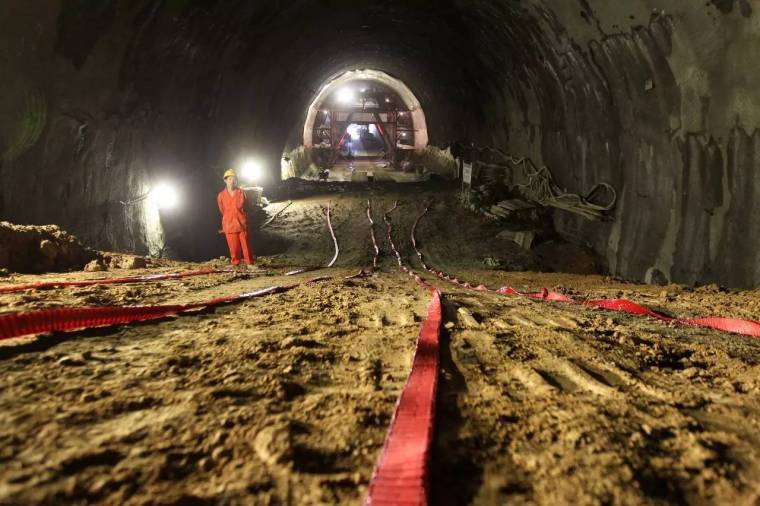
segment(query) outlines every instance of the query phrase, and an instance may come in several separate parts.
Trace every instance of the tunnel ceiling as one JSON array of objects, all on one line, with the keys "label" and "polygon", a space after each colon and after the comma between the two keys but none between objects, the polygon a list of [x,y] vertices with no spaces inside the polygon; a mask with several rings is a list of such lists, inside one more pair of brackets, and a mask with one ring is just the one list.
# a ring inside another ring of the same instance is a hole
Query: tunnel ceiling
[{"label": "tunnel ceiling", "polygon": [[[746,64],[754,59],[760,38],[757,14],[748,0],[622,0],[614,2],[599,0],[286,1],[218,0],[8,0],[0,5],[0,75],[9,76],[0,83],[0,169],[3,180],[0,207],[3,219],[44,224],[54,219],[97,246],[143,251],[152,247],[146,210],[119,205],[143,193],[157,177],[180,179],[193,202],[206,202],[205,193],[224,168],[249,153],[266,160],[274,178],[282,151],[300,143],[307,108],[325,82],[346,70],[368,68],[384,71],[406,83],[423,105],[431,144],[472,143],[497,147],[550,166],[560,187],[582,194],[600,180],[616,186],[619,198],[615,220],[600,225],[557,212],[554,226],[566,238],[592,247],[607,260],[611,272],[635,279],[654,278],[686,282],[718,281],[733,285],[760,284],[760,271],[752,257],[731,246],[742,239],[750,252],[760,247],[760,228],[760,184],[755,159],[760,113],[756,71]],[[198,205],[165,232],[189,238],[189,223],[203,223],[213,206]],[[29,202],[62,202],[57,209]]]},{"label": "tunnel ceiling", "polygon": [[[371,68],[384,71],[407,83],[423,102],[433,103],[432,110],[443,110],[442,118],[454,110],[459,121],[441,124],[441,137],[453,136],[453,129],[482,119],[485,96],[494,91],[508,70],[506,49],[520,8],[513,2],[437,2],[434,9],[429,2],[265,1],[152,1],[126,7],[127,2],[107,2],[94,10],[88,1],[63,1],[57,25],[56,52],[81,69],[98,42],[120,32],[128,40],[118,74],[119,89],[131,91],[134,106],[167,108],[167,96],[174,96],[178,107],[194,105],[193,113],[204,115],[212,105],[229,105],[250,115],[258,113],[262,103],[270,105],[262,114],[278,114],[278,122],[295,124],[319,86],[339,72],[356,68]],[[279,132],[259,128],[251,134],[264,137],[267,143],[277,139]],[[483,44],[488,27],[498,30],[498,46]],[[499,73],[494,73],[494,63],[500,64]],[[251,109],[239,107],[250,103]]]}]

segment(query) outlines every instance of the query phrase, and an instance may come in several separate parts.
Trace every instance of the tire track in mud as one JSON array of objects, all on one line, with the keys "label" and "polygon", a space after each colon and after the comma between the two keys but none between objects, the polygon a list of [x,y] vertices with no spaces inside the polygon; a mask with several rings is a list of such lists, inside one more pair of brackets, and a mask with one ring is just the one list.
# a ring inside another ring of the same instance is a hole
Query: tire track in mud
[{"label": "tire track in mud", "polygon": [[[760,346],[750,346],[744,355],[737,355],[731,342],[743,338],[713,332],[709,341],[705,332],[693,329],[658,329],[587,309],[546,305],[454,290],[448,297],[454,306],[449,308],[452,360],[463,379],[456,389],[443,386],[441,395],[458,406],[461,424],[441,418],[437,454],[453,456],[456,461],[438,468],[433,493],[445,504],[563,503],[594,504],[601,502],[628,504],[657,504],[666,501],[751,503],[760,497],[760,487],[754,478],[760,471],[760,397],[755,380],[736,381],[737,377],[748,378],[760,370]],[[469,467],[471,474],[460,477],[456,470]]]},{"label": "tire track in mud", "polygon": [[[83,496],[93,503],[163,502],[359,504],[398,395],[403,386],[426,300],[405,275],[385,274],[349,282],[347,290],[328,284],[303,292],[278,295],[272,304],[249,303],[182,320],[83,334],[80,341],[51,342],[43,351],[0,357],[4,388],[0,395],[0,501],[64,503]],[[455,290],[444,287],[453,303],[445,310],[449,328],[442,336],[442,362],[433,466],[431,504],[659,504],[671,502],[754,504],[760,494],[757,483],[760,413],[760,343],[695,329],[675,329],[656,323],[580,308],[567,308]],[[301,212],[293,205],[271,227],[294,238],[293,259],[322,261],[332,248],[317,201],[310,202]],[[364,193],[350,201],[334,197],[338,238],[356,235],[358,241],[342,241],[340,263],[365,265],[371,261]],[[451,225],[421,229],[431,248],[449,242],[440,259],[475,264],[481,250],[464,259],[458,243],[475,225],[461,216]],[[600,285],[639,294],[660,288],[615,285],[600,278],[565,277],[549,283],[535,273],[514,274],[526,285],[553,286],[557,282],[591,291]],[[162,287],[160,293],[134,293],[130,297],[196,298],[200,294],[222,294],[271,280],[241,281],[224,286]],[[407,259],[412,255],[407,233],[423,199],[413,190],[398,212],[398,245]],[[708,302],[694,298],[687,309],[700,312]],[[372,198],[378,211],[396,197]],[[504,275],[471,271],[471,279]]]},{"label": "tire track in mud", "polygon": [[[398,395],[404,384],[420,322],[428,299],[404,276],[392,274],[310,287],[302,291],[276,295],[266,304],[252,301],[215,312],[150,325],[114,329],[56,343],[44,352],[20,353],[4,360],[2,379],[6,386],[0,394],[0,503],[63,503],[86,497],[88,502],[109,504],[152,500],[178,504],[196,501],[313,504],[356,504],[363,496]],[[248,280],[231,287],[236,290],[270,280]],[[222,288],[208,287],[210,293]]]}]

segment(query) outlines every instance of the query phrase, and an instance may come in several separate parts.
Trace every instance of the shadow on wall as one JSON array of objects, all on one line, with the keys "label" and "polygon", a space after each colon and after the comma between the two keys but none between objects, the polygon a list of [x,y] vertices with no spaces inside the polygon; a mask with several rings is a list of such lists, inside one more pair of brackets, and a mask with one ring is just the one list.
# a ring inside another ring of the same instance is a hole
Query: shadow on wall
[{"label": "shadow on wall", "polygon": [[723,13],[727,14],[731,13],[737,3],[741,15],[745,17],[751,17],[753,10],[750,4],[750,0],[710,0],[710,3]]}]

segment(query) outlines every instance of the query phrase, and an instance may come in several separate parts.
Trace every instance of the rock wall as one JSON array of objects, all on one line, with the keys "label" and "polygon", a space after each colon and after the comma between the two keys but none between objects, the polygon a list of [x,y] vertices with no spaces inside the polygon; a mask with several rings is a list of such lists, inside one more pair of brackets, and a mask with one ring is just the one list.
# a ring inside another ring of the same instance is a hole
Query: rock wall
[{"label": "rock wall", "polygon": [[559,184],[574,193],[582,193],[601,180],[617,186],[619,198],[615,220],[609,224],[592,223],[559,211],[554,222],[563,236],[590,246],[607,258],[612,273],[635,280],[693,283],[719,282],[730,286],[750,287],[760,284],[760,265],[754,252],[760,247],[760,218],[756,203],[760,197],[760,182],[756,142],[760,120],[760,94],[754,82],[760,72],[748,64],[760,43],[760,21],[748,2],[713,2],[706,5],[680,0],[611,2],[584,0],[577,2],[531,2],[522,15],[526,18],[517,37],[528,47],[515,52],[503,79],[501,104],[486,121],[490,142],[517,154],[528,155],[551,168]]},{"label": "rock wall", "polygon": [[[557,212],[554,222],[565,237],[590,246],[606,258],[613,273],[628,278],[750,286],[760,284],[760,269],[754,253],[760,245],[757,131],[760,109],[753,58],[760,43],[760,18],[749,0],[712,0],[698,4],[690,0],[522,0],[447,0],[436,3],[399,1],[276,2],[260,0],[8,0],[0,4],[0,76],[0,137],[0,218],[20,223],[57,223],[95,247],[146,253],[171,252],[188,259],[208,258],[224,252],[214,200],[223,170],[250,155],[264,160],[269,169],[264,187],[279,178],[281,153],[303,125],[308,104],[328,78],[351,68],[377,68],[407,83],[426,111],[431,144],[443,146],[455,141],[494,145],[550,166],[559,183],[573,193],[582,193],[598,181],[610,182],[620,190],[616,220],[608,224],[591,223]],[[145,194],[161,180],[175,181],[183,197],[180,209],[159,212]]]},{"label": "rock wall", "polygon": [[[426,9],[403,3],[386,8],[382,2],[368,9],[379,16],[367,31],[366,8],[349,1],[328,10],[319,2],[147,0],[9,0],[0,4],[0,75],[12,77],[0,83],[0,218],[20,223],[56,223],[72,231],[93,247],[147,253],[168,252],[189,259],[209,258],[225,251],[224,241],[218,236],[219,220],[215,202],[223,171],[251,155],[264,161],[268,169],[265,186],[279,179],[280,161],[289,133],[302,128],[306,107],[329,77],[353,67],[381,68],[405,81],[432,110],[429,114],[439,138],[453,139],[461,90],[446,65],[445,58],[459,53],[456,43],[436,34],[433,38],[443,53],[427,61],[425,41],[435,33],[435,19],[418,31],[395,28],[403,36],[393,39],[387,51],[377,52],[375,31],[393,25],[391,17],[418,19]],[[165,180],[176,182],[184,203],[177,211],[159,213],[144,196],[155,183]],[[325,21],[346,28],[325,37]]]}]

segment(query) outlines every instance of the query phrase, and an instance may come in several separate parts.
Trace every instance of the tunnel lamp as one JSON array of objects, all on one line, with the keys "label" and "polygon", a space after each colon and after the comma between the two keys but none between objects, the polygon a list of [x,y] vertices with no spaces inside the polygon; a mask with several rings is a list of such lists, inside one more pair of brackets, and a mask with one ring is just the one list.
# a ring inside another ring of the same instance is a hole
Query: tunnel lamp
[{"label": "tunnel lamp", "polygon": [[151,192],[152,201],[153,200],[159,209],[171,209],[177,206],[179,199],[178,194],[175,187],[165,182],[156,185]]},{"label": "tunnel lamp", "polygon": [[262,167],[260,162],[254,159],[248,159],[242,164],[241,169],[241,174],[242,178],[248,181],[256,181],[260,179],[262,175]]},{"label": "tunnel lamp", "polygon": [[386,103],[390,103],[391,99],[390,101],[390,98],[386,97],[385,100]]},{"label": "tunnel lamp", "polygon": [[338,101],[342,103],[348,103],[354,100],[354,96],[353,91],[348,88],[343,88],[338,91],[337,96]]}]

